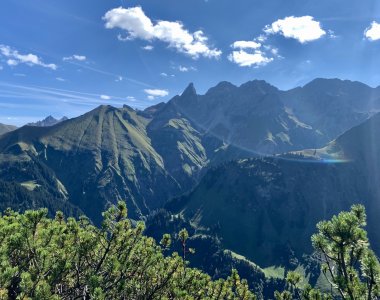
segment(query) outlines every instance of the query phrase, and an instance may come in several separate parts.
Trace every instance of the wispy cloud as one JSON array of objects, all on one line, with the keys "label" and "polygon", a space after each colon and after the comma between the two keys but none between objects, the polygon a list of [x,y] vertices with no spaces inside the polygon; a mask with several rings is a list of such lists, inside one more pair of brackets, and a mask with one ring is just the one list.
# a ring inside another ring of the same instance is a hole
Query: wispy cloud
[{"label": "wispy cloud", "polygon": [[109,100],[112,98],[110,96],[102,94],[101,96],[100,94],[100,99],[105,100]]},{"label": "wispy cloud", "polygon": [[65,82],[66,80],[60,77],[56,77],[56,80],[61,82]]},{"label": "wispy cloud", "polygon": [[70,61],[74,60],[79,61],[86,61],[87,57],[83,55],[79,55],[73,54],[75,55],[64,57],[63,56],[63,61]]},{"label": "wispy cloud", "polygon": [[[36,104],[43,101],[50,105],[53,103],[62,103],[89,107],[99,105],[104,103],[104,100],[107,100],[109,105],[122,106],[128,98],[119,96],[82,92],[71,90],[54,88],[42,86],[26,85],[13,84],[5,82],[0,82],[0,98],[4,98],[7,100],[11,99],[30,100],[37,100]],[[147,104],[136,100],[135,107],[143,107]],[[110,99],[103,99],[105,95]],[[6,105],[3,101],[2,105]]]},{"label": "wispy cloud", "polygon": [[143,47],[142,48],[142,49],[147,51],[151,51],[155,48],[151,45],[147,45]]},{"label": "wispy cloud", "polygon": [[197,71],[197,68],[191,66],[189,67],[184,66],[180,65],[178,68],[179,71],[182,72]]},{"label": "wispy cloud", "polygon": [[57,65],[52,63],[48,64],[44,63],[41,58],[36,55],[31,53],[25,54],[21,54],[18,50],[14,49],[9,46],[0,44],[0,55],[4,57],[8,61],[6,61],[9,66],[16,66],[20,64],[25,64],[31,66],[39,66],[50,69],[55,70],[57,69]]},{"label": "wispy cloud", "polygon": [[126,97],[127,101],[129,101],[133,102],[137,101],[135,97],[133,96],[128,96]]},{"label": "wispy cloud", "polygon": [[145,14],[141,7],[137,6],[138,7],[125,8],[121,7],[110,10],[104,15],[103,19],[106,23],[105,26],[109,29],[117,28],[125,30],[127,35],[126,37],[118,36],[118,40],[130,40],[138,38],[147,41],[158,40],[167,43],[170,47],[195,59],[200,57],[217,58],[223,53],[219,49],[210,47],[208,43],[208,39],[202,30],[191,32],[184,28],[184,25],[180,22],[165,21],[161,20],[154,22]]},{"label": "wispy cloud", "polygon": [[107,71],[97,68],[84,64],[79,63],[74,61],[69,61],[67,62],[78,67],[88,70],[107,76],[114,78],[114,80],[118,81],[122,81],[123,80],[128,81],[134,84],[146,87],[153,87],[153,86],[147,83],[128,77],[118,74],[117,74]]}]

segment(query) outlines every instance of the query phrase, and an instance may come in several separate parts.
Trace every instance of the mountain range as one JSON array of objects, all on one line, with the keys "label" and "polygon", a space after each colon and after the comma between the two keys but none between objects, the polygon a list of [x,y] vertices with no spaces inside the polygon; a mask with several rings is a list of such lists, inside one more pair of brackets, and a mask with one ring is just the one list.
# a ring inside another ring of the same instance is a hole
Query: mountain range
[{"label": "mountain range", "polygon": [[[99,225],[103,208],[120,200],[126,200],[131,219],[145,219],[155,211],[164,207],[172,214],[180,213],[201,232],[220,237],[224,248],[240,254],[262,266],[285,263],[292,257],[300,257],[311,250],[310,238],[317,222],[357,202],[365,203],[369,208],[369,232],[371,237],[377,237],[375,216],[379,213],[377,180],[380,172],[380,145],[376,138],[376,130],[380,129],[380,88],[372,88],[362,83],[335,79],[317,79],[304,86],[287,91],[282,91],[263,81],[256,80],[237,86],[223,81],[200,96],[192,83],[183,92],[166,103],[161,103],[141,111],[125,106],[121,108],[101,106],[79,117],[63,121],[48,127],[28,125],[0,136],[0,194],[6,199],[22,193],[22,201],[4,201],[0,203],[0,210],[12,205],[16,210],[47,205],[51,213],[59,207],[69,213],[76,214],[84,213]],[[374,247],[380,251],[380,246],[374,242]],[[48,200],[41,202],[40,197]]]}]

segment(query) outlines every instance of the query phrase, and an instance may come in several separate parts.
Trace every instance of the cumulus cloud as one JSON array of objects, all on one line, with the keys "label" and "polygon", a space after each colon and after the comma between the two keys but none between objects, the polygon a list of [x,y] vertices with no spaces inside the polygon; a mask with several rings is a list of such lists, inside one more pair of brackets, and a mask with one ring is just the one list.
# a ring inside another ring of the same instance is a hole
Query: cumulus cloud
[{"label": "cumulus cloud", "polygon": [[147,16],[145,14],[141,7],[137,6],[138,7],[125,8],[121,7],[110,10],[104,15],[105,27],[109,29],[118,28],[126,31],[127,35],[126,37],[119,35],[117,39],[122,40],[140,39],[148,41],[159,40],[166,43],[171,47],[182,53],[186,54],[195,59],[200,57],[217,58],[223,53],[220,49],[212,48],[208,45],[208,39],[201,30],[194,32],[188,31],[180,21],[175,21],[177,22],[160,20],[154,22]]},{"label": "cumulus cloud", "polygon": [[274,22],[270,25],[268,25],[264,28],[264,32],[269,35],[272,34],[278,34],[282,35],[287,38],[292,38],[297,40],[301,43],[305,43],[319,39],[325,35],[326,35],[326,31],[322,29],[320,22],[316,21],[312,16],[307,16],[297,17],[292,16],[281,19]]},{"label": "cumulus cloud", "polygon": [[74,61],[72,60],[80,61],[84,61],[88,58],[86,56],[82,55],[71,55],[73,56],[63,57],[64,62],[65,61]]},{"label": "cumulus cloud", "polygon": [[[272,50],[272,48],[268,46],[262,47],[262,44],[255,41],[236,41],[230,46],[235,50],[227,57],[230,61],[235,63],[242,67],[252,67],[250,66],[256,67],[263,66],[273,61],[273,57],[270,57],[267,52]],[[274,55],[278,55],[276,54],[272,53]]]},{"label": "cumulus cloud", "polygon": [[[268,41],[271,35],[279,34],[287,38],[294,38],[302,44],[316,40],[327,34],[325,30],[322,29],[320,22],[316,21],[312,16],[307,16],[297,17],[291,16],[276,21],[271,24],[264,27],[262,34],[250,41],[246,41],[242,40],[234,42],[231,46],[234,49],[228,57],[229,60],[241,66],[252,66],[256,67],[263,66],[271,62],[275,59],[279,59],[284,58],[279,54],[279,50],[268,43]],[[328,32],[329,37],[334,38],[336,37],[333,31]]]},{"label": "cumulus cloud", "polygon": [[380,39],[380,24],[374,21],[373,21],[369,27],[365,29],[364,35],[367,39],[371,41],[375,41]]},{"label": "cumulus cloud", "polygon": [[101,96],[100,94],[100,98],[103,100],[109,100],[112,98],[110,96],[102,94]]},{"label": "cumulus cloud", "polygon": [[43,62],[41,58],[34,54],[28,53],[30,54],[20,54],[17,50],[13,49],[9,46],[0,44],[0,55],[6,58],[7,59],[6,63],[10,66],[16,66],[20,64],[26,64],[30,66],[32,66],[36,65],[54,70],[58,67],[54,64],[47,64]]},{"label": "cumulus cloud", "polygon": [[147,97],[149,100],[153,100],[157,97],[164,97],[170,94],[169,93],[167,90],[159,89],[144,89],[144,91],[147,95]]},{"label": "cumulus cloud", "polygon": [[263,52],[259,50],[255,51],[252,53],[248,52],[243,49],[241,49],[237,51],[233,51],[228,57],[230,61],[235,63],[242,67],[247,67],[254,66],[256,67],[265,65],[274,60],[273,59],[272,57],[267,57]]}]

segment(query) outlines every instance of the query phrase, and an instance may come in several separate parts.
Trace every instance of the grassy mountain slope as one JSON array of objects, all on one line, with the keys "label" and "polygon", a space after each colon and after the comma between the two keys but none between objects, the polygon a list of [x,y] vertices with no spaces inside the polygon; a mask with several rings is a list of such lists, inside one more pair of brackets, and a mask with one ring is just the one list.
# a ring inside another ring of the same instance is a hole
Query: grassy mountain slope
[{"label": "grassy mountain slope", "polygon": [[132,217],[136,218],[148,213],[149,209],[160,207],[170,195],[171,191],[179,188],[174,179],[165,171],[162,159],[150,144],[150,140],[145,131],[145,127],[147,120],[137,115],[135,111],[127,107],[120,109],[107,106],[102,106],[76,119],[69,120],[49,128],[24,127],[12,134],[7,135],[0,141],[1,161],[16,160],[32,161],[35,156],[43,161],[60,181],[67,192],[71,202],[80,207],[90,216],[96,219],[100,217],[100,213],[108,202],[123,199],[127,200]]},{"label": "grassy mountain slope", "polygon": [[3,134],[14,130],[18,128],[16,126],[1,124],[0,122],[0,135],[2,135]]}]

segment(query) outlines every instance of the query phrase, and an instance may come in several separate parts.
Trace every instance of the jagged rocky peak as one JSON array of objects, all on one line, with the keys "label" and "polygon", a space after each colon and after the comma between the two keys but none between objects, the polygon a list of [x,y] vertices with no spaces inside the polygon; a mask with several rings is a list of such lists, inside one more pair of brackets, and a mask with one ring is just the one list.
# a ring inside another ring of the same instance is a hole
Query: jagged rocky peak
[{"label": "jagged rocky peak", "polygon": [[49,116],[42,120],[35,122],[26,124],[28,125],[26,126],[30,126],[45,127],[52,126],[67,120],[69,119],[65,116],[59,119],[54,118],[53,116],[49,115]]},{"label": "jagged rocky peak", "polygon": [[190,83],[181,95],[181,97],[196,96],[197,94],[196,90],[193,83]]}]

